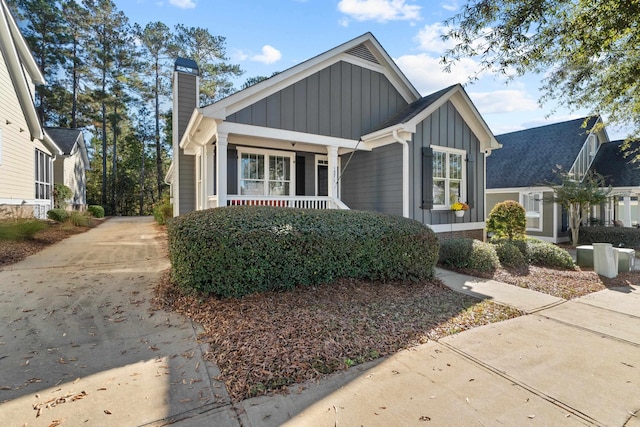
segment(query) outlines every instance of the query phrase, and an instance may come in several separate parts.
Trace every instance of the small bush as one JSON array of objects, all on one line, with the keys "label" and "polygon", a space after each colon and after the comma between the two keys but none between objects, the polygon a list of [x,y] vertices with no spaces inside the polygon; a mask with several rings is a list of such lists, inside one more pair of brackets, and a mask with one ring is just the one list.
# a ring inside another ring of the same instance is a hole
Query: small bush
[{"label": "small bush", "polygon": [[574,269],[575,265],[572,256],[565,250],[551,243],[536,239],[530,238],[526,240],[527,244],[527,251],[529,255],[529,264],[547,267],[569,269]]},{"label": "small bush", "polygon": [[484,272],[489,272],[493,271],[499,267],[499,260],[493,245],[476,240],[467,238],[456,238],[442,242],[439,253],[439,264],[445,267],[452,267],[462,269],[469,269]]},{"label": "small bush", "polygon": [[0,241],[18,241],[32,239],[36,233],[46,228],[47,226],[45,222],[38,220],[32,219],[30,220],[4,221],[0,222]]},{"label": "small bush", "polygon": [[59,222],[65,222],[69,219],[69,214],[66,210],[58,208],[54,208],[56,209],[52,209],[47,212],[47,217],[52,220]]},{"label": "small bush", "polygon": [[67,200],[73,196],[73,192],[69,187],[65,185],[60,183],[55,183],[53,192],[54,204],[54,208],[59,209],[64,209],[68,206]]},{"label": "small bush", "polygon": [[153,206],[153,215],[155,220],[161,225],[167,224],[167,221],[173,217],[173,205],[169,201],[168,197],[164,197],[161,202],[158,203]]},{"label": "small bush", "polygon": [[433,278],[438,251],[438,240],[433,231],[417,221],[373,212],[345,210],[311,210],[256,206],[236,206],[197,211],[180,216],[168,222],[169,254],[172,265],[172,278],[183,291],[190,293],[212,294],[224,297],[237,297],[256,292],[291,289],[298,285],[313,285],[332,282],[339,278],[356,278],[374,280],[415,280]]},{"label": "small bush", "polygon": [[506,237],[510,240],[524,237],[526,230],[526,213],[522,205],[517,202],[510,200],[496,204],[492,209],[486,222],[487,226],[486,228],[488,233],[493,233],[495,237],[502,238]]},{"label": "small bush", "polygon": [[67,222],[68,222],[77,227],[88,227],[91,225],[91,221],[89,217],[85,214],[78,211],[74,211],[69,214]]},{"label": "small bush", "polygon": [[592,227],[581,227],[579,234],[579,244],[584,245],[589,245],[595,243],[610,243],[615,247],[623,247],[640,249],[640,228],[618,227],[608,227],[594,226]]},{"label": "small bush", "polygon": [[105,211],[103,207],[99,205],[88,205],[87,210],[93,217],[98,218],[104,218],[105,214]]},{"label": "small bush", "polygon": [[[527,260],[518,246],[511,242],[507,241],[503,241],[495,245],[496,252],[502,266],[507,267],[520,267],[528,265],[528,261]],[[525,241],[520,240],[521,243]]]}]

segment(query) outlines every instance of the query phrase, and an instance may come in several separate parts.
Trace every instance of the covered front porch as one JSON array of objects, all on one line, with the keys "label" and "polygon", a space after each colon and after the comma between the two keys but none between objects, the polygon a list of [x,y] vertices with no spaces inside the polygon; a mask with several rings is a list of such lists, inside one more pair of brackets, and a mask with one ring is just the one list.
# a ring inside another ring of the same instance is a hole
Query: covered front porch
[{"label": "covered front porch", "polygon": [[249,205],[263,205],[312,209],[350,209],[340,199],[341,156],[357,150],[369,150],[357,141],[226,122],[220,124],[214,119],[202,116],[196,111],[192,117],[195,132],[185,135],[180,145],[185,154],[195,156],[195,206],[197,210],[226,206]]},{"label": "covered front porch", "polygon": [[616,188],[612,192],[606,202],[599,206],[593,206],[590,211],[588,219],[590,223],[608,226],[638,227],[640,224],[640,189],[635,188],[623,189]]}]

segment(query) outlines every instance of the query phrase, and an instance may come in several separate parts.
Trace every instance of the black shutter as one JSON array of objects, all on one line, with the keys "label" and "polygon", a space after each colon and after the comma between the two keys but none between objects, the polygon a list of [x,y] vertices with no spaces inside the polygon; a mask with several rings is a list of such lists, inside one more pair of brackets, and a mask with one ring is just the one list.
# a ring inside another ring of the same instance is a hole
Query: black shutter
[{"label": "black shutter", "polygon": [[426,210],[433,208],[433,151],[431,147],[423,147],[422,152],[422,201],[421,208]]},{"label": "black shutter", "polygon": [[474,208],[475,204],[475,173],[474,160],[468,156],[467,159],[467,203],[470,208]]}]

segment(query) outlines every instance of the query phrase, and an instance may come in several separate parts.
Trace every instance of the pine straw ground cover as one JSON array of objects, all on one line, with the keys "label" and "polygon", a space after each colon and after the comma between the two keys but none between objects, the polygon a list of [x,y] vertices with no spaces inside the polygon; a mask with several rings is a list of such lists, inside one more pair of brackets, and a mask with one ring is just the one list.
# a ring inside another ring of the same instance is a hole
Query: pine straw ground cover
[{"label": "pine straw ground cover", "polygon": [[206,357],[218,366],[231,399],[236,402],[251,397],[276,391],[287,392],[288,386],[321,378],[333,372],[344,370],[356,364],[386,356],[405,348],[478,326],[519,316],[520,311],[452,292],[438,281],[418,283],[372,283],[355,280],[341,280],[336,283],[313,287],[301,287],[288,292],[255,294],[236,299],[201,298],[182,295],[171,282],[167,271],[157,288],[156,307],[177,311],[193,319],[205,328],[200,340],[209,346]]}]

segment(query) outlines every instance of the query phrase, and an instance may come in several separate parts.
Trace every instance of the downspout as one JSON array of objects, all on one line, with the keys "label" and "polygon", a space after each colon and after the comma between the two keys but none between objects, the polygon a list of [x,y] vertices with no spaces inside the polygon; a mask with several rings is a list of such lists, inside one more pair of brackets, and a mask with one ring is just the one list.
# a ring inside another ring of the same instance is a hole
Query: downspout
[{"label": "downspout", "polygon": [[393,130],[392,135],[395,141],[401,144],[403,152],[402,165],[402,187],[403,209],[403,217],[409,218],[409,147],[408,142],[400,137],[397,130]]}]

